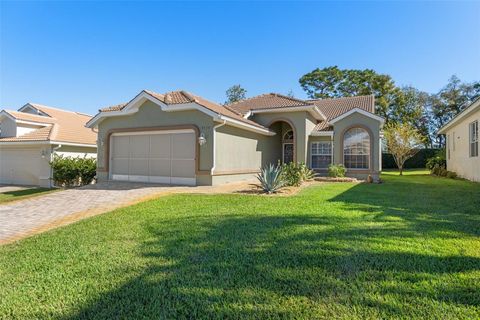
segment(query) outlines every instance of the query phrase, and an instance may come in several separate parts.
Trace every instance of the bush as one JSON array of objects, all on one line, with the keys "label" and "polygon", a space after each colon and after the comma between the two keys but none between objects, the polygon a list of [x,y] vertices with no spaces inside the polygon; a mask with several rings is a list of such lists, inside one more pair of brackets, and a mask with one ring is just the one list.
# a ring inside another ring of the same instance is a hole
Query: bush
[{"label": "bush", "polygon": [[312,179],[314,176],[314,172],[310,169],[303,163],[290,162],[290,163],[281,165],[281,174],[286,186],[299,186],[305,181]]},{"label": "bush", "polygon": [[[428,159],[435,156],[440,149],[433,149],[427,148],[429,149],[421,149],[411,158],[406,161],[404,165],[404,169],[421,168],[425,168]],[[382,169],[398,169],[392,154],[388,153],[382,153]]]},{"label": "bush", "polygon": [[451,171],[447,171],[446,176],[448,178],[454,179],[457,178],[457,174],[455,172]]},{"label": "bush", "polygon": [[426,164],[426,168],[432,171],[435,166],[437,165],[441,167],[446,167],[446,162],[445,149],[441,149],[437,151],[435,155],[427,160]]},{"label": "bush", "polygon": [[343,164],[330,164],[328,168],[328,175],[331,177],[345,177],[346,171],[347,171]]},{"label": "bush", "polygon": [[84,158],[78,157],[75,158],[71,157],[64,157],[56,154],[50,164],[53,170],[53,176],[54,184],[58,186],[65,187],[77,186],[90,184],[94,180],[96,173],[96,159],[83,157]]},{"label": "bush", "polygon": [[266,167],[261,169],[261,172],[257,176],[263,190],[268,194],[275,193],[281,188],[285,185],[285,181],[283,180],[282,171],[280,166],[275,166],[272,164]]}]

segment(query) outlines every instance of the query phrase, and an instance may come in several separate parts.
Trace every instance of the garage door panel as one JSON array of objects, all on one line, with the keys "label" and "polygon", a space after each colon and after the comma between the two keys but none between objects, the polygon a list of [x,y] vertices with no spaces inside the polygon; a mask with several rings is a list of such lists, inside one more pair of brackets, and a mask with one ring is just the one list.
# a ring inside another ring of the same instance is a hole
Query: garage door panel
[{"label": "garage door panel", "polygon": [[193,133],[181,133],[179,134],[172,134],[172,159],[195,159],[195,141]]},{"label": "garage door panel", "polygon": [[7,184],[30,185],[40,185],[40,177],[48,177],[50,173],[50,168],[48,164],[48,160],[41,157],[42,148],[34,149],[2,148],[0,150],[0,184]]},{"label": "garage door panel", "polygon": [[170,158],[171,153],[170,148],[170,135],[166,134],[161,134],[157,135],[152,135],[150,138],[150,157],[155,158]]},{"label": "garage door panel", "polygon": [[130,157],[137,158],[147,158],[149,153],[149,143],[150,143],[148,135],[135,135],[130,137],[129,148],[130,153]]},{"label": "garage door panel", "polygon": [[171,160],[169,159],[150,159],[149,164],[149,168],[150,170],[149,175],[154,176],[168,176],[168,178],[171,174]]},{"label": "garage door panel", "polygon": [[141,175],[148,176],[149,172],[148,167],[148,159],[138,159],[130,158],[129,163],[129,175]]},{"label": "garage door panel", "polygon": [[174,160],[176,161],[172,161],[172,176],[175,177],[182,177],[186,178],[189,177],[193,177],[195,174],[194,160]]},{"label": "garage door panel", "polygon": [[115,174],[128,174],[129,166],[129,159],[127,158],[114,158],[112,162],[112,173]]},{"label": "garage door panel", "polygon": [[121,136],[113,136],[113,149],[117,147],[117,152],[113,151],[111,161],[112,161],[111,178],[117,180],[123,180],[173,184],[195,185],[196,181],[195,176],[195,135],[191,132],[171,132],[144,133]]},{"label": "garage door panel", "polygon": [[113,137],[112,146],[112,156],[115,157],[121,157],[125,158],[128,157],[129,151],[129,136],[115,136]]}]

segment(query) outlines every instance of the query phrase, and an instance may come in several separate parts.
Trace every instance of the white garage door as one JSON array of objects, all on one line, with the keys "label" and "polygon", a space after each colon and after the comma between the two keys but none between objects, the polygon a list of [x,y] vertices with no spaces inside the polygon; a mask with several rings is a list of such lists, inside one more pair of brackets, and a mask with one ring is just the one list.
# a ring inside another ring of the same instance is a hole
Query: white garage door
[{"label": "white garage door", "polygon": [[181,185],[196,185],[195,172],[195,134],[193,130],[177,130],[175,131],[163,131],[132,133],[114,133],[111,138],[110,179],[115,180],[145,182]]},{"label": "white garage door", "polygon": [[0,150],[0,184],[34,185],[40,185],[40,177],[44,180],[49,178],[50,170],[48,163],[48,159],[41,157],[41,148],[10,148],[2,147]]}]

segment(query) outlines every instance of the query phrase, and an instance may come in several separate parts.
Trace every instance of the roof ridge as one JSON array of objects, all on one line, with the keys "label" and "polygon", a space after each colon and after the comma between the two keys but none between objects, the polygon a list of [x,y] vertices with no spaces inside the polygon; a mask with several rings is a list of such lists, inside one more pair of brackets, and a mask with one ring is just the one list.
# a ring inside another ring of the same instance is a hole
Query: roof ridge
[{"label": "roof ridge", "polygon": [[290,96],[278,93],[270,93],[270,94],[280,97],[285,98],[290,100],[299,102],[303,102],[304,103],[309,101],[307,100],[299,99],[294,97],[290,97]]},{"label": "roof ridge", "polygon": [[[38,108],[37,106],[41,107],[39,108],[44,108],[51,109],[63,112],[76,113],[78,112],[76,111],[68,110],[56,107],[53,107],[40,104],[36,103],[28,102],[26,105],[28,104],[34,107]],[[45,112],[45,113],[49,114],[46,112]],[[41,109],[40,111],[42,111]]]},{"label": "roof ridge", "polygon": [[310,99],[304,100],[307,101],[317,101],[334,100],[348,99],[357,98],[371,97],[375,97],[375,95],[374,94],[370,94],[368,95],[364,95],[348,96],[342,97],[328,98]]}]

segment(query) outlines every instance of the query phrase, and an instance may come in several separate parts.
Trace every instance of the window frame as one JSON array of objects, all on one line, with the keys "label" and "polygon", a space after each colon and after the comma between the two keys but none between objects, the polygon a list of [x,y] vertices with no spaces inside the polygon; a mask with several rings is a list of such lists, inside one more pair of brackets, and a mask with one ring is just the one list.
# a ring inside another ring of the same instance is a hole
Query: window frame
[{"label": "window frame", "polygon": [[[372,158],[371,160],[373,147],[372,142],[372,136],[367,128],[360,126],[353,126],[344,131],[342,138],[342,156],[343,164],[347,170],[358,171],[371,170],[372,166]],[[351,154],[353,153],[347,154],[345,152],[346,145],[345,142],[345,138],[348,132],[355,129],[358,129],[363,131],[367,134],[368,138],[368,153],[366,154],[367,158],[367,167],[359,168],[353,168],[347,167],[346,162],[345,160],[346,156],[363,156],[363,154]]]},{"label": "window frame", "polygon": [[[333,145],[332,141],[315,141],[310,143],[310,165],[312,169],[321,170],[327,170],[329,165],[333,164]],[[316,156],[330,156],[330,163],[325,167],[314,167],[313,164],[313,157]],[[313,152],[314,145],[318,145],[320,144],[328,144],[330,147],[330,154],[316,153]]]},{"label": "window frame", "polygon": [[[478,157],[479,151],[479,129],[478,120],[472,121],[474,122],[469,123],[469,144],[468,142],[469,156],[472,157]],[[475,155],[472,151],[472,145],[475,145]]]}]

